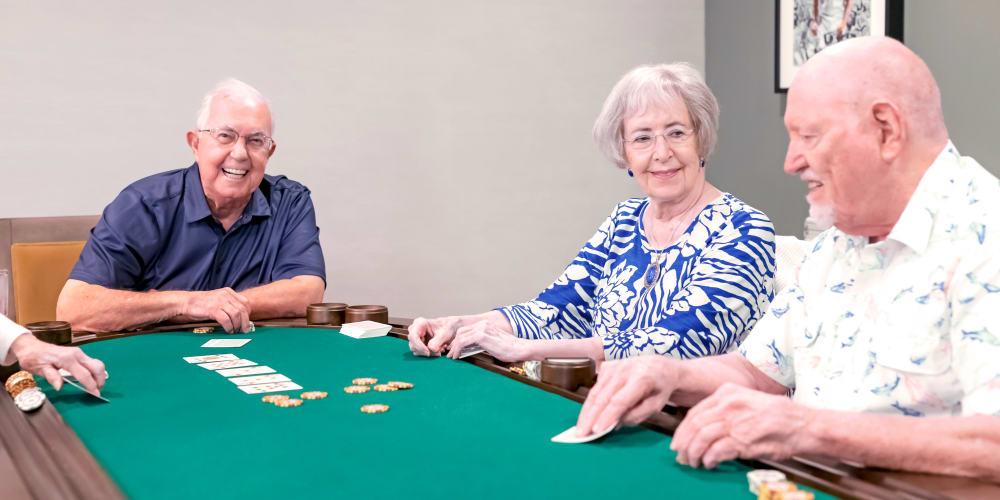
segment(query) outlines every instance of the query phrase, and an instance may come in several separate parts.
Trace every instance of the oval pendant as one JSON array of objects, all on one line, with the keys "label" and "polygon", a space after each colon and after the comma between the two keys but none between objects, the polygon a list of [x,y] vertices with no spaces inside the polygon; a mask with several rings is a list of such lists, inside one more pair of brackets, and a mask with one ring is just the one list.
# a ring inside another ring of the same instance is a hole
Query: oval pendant
[{"label": "oval pendant", "polygon": [[647,269],[644,276],[645,286],[646,288],[650,288],[656,280],[658,276],[659,268],[658,263],[651,263]]}]

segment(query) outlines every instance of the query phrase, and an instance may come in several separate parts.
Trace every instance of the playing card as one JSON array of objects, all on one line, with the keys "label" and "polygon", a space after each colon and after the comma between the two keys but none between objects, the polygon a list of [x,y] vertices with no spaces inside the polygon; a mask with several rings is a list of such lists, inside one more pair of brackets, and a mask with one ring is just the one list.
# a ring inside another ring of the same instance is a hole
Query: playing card
[{"label": "playing card", "polygon": [[78,383],[77,379],[64,369],[60,369],[59,372],[65,383],[66,383],[88,394],[105,402],[110,402],[109,400],[103,397],[89,391],[85,389],[82,385]]},{"label": "playing card", "polygon": [[257,375],[231,378],[228,380],[239,386],[273,383],[284,382],[290,382],[290,379],[286,376],[279,374],[271,374],[267,375]]},{"label": "playing card", "polygon": [[459,360],[479,353],[485,352],[485,350],[476,344],[472,344],[463,348],[459,355]]},{"label": "playing card", "polygon": [[248,394],[256,394],[272,392],[298,390],[303,388],[299,385],[289,381],[287,382],[270,383],[253,385],[239,386],[239,389]]},{"label": "playing card", "polygon": [[618,424],[614,424],[603,431],[584,436],[576,436],[576,427],[573,426],[550,439],[552,442],[561,443],[568,443],[573,444],[590,442],[605,436],[616,428]]},{"label": "playing card", "polygon": [[235,359],[233,360],[228,360],[199,364],[198,366],[211,370],[216,370],[228,368],[235,368],[255,365],[258,363],[243,359]]},{"label": "playing card", "polygon": [[251,339],[211,339],[200,347],[207,348],[224,348],[228,347],[237,348],[242,346],[251,341]]},{"label": "playing card", "polygon": [[268,366],[253,366],[251,367],[246,367],[226,369],[221,369],[215,372],[226,377],[254,375],[273,373],[276,371]]},{"label": "playing card", "polygon": [[183,358],[186,362],[191,363],[205,363],[221,361],[234,360],[240,359],[233,354],[212,354],[214,355],[209,355],[186,357]]}]

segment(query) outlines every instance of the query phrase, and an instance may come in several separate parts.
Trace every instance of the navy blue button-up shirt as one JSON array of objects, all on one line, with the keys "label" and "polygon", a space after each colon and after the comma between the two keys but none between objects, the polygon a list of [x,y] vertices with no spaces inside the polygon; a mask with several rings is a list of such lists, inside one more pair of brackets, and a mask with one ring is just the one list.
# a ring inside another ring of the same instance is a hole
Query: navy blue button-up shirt
[{"label": "navy blue button-up shirt", "polygon": [[199,177],[198,164],[188,168],[165,172],[142,179],[125,188],[104,210],[69,278],[110,288],[140,291],[157,290],[201,291],[229,287],[238,291],[301,275],[314,275],[325,279],[325,266],[309,190],[304,186],[283,176],[265,176],[238,220],[227,232],[211,215]]}]

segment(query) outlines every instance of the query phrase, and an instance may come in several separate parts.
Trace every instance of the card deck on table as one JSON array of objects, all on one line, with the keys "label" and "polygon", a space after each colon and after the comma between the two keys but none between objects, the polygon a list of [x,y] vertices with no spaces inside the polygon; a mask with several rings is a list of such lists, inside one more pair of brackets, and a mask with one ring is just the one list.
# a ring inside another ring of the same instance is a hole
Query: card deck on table
[{"label": "card deck on table", "polygon": [[358,339],[385,336],[391,330],[391,326],[386,324],[380,323],[373,321],[368,320],[360,322],[348,323],[342,325],[340,331],[343,334]]},{"label": "card deck on table", "polygon": [[255,362],[243,359],[237,359],[233,360],[228,360],[199,364],[198,366],[211,370],[216,370],[228,368],[234,368],[257,365],[257,363]]},{"label": "card deck on table", "polygon": [[221,361],[238,360],[239,358],[233,354],[227,354],[218,354],[198,356],[186,357],[183,358],[186,362],[195,364]]},{"label": "card deck on table", "polygon": [[605,430],[601,432],[594,433],[586,436],[576,436],[576,427],[573,426],[550,439],[553,442],[574,444],[590,442],[605,436],[616,428],[618,424],[614,424]]},{"label": "card deck on table", "polygon": [[290,382],[290,379],[286,376],[279,374],[270,374],[266,375],[257,375],[231,378],[228,380],[239,386],[273,383],[284,382]]},{"label": "card deck on table", "polygon": [[236,348],[241,347],[253,339],[211,339],[200,347],[207,348]]},{"label": "card deck on table", "polygon": [[225,369],[221,369],[216,372],[226,377],[230,377],[265,374],[275,372],[275,370],[267,366],[251,366],[253,367],[248,367]]},{"label": "card deck on table", "polygon": [[238,388],[248,394],[256,394],[272,392],[298,390],[302,389],[302,386],[290,381],[288,382],[269,383],[263,384],[239,386]]}]

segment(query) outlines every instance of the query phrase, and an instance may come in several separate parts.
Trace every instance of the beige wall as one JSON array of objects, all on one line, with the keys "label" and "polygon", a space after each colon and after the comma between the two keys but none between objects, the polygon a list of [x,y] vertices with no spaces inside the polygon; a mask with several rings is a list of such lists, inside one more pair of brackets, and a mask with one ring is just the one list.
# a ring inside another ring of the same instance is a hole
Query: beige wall
[{"label": "beige wall", "polygon": [[411,316],[477,311],[531,297],[556,276],[617,202],[638,192],[625,175],[609,166],[590,141],[589,128],[611,86],[629,67],[648,62],[684,60],[705,67],[704,0],[459,1],[207,2],[181,1],[137,4],[133,2],[3,2],[0,6],[0,164],[3,173],[0,218],[96,214],[128,183],[155,172],[187,166],[193,160],[183,141],[203,93],[220,79],[231,75],[257,86],[273,103],[278,151],[267,168],[307,184],[313,191],[328,269],[328,300],[388,304],[393,315]]}]

